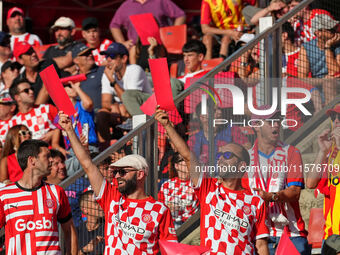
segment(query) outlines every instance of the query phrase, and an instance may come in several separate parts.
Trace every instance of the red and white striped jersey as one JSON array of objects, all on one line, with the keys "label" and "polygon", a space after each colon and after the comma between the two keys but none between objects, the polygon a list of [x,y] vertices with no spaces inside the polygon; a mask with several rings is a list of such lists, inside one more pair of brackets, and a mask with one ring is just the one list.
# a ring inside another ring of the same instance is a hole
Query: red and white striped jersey
[{"label": "red and white striped jersey", "polygon": [[18,254],[27,254],[25,255],[35,254],[39,255],[46,254],[61,254],[59,243],[58,223],[64,223],[72,218],[70,206],[64,191],[61,187],[42,182],[40,186],[31,190],[26,189],[22,187],[17,183],[12,183],[0,189],[0,227],[5,226],[5,238],[6,254],[11,255]]},{"label": "red and white striped jersey", "polygon": [[197,187],[195,187],[195,191],[199,199],[201,210],[201,245],[211,249],[211,255],[218,254],[254,254],[255,250],[255,240],[262,238],[268,237],[269,233],[265,223],[266,215],[265,203],[259,196],[251,193],[251,191],[246,189],[237,191],[228,189],[218,182],[216,178],[204,178],[201,174]]},{"label": "red and white striped jersey", "polygon": [[[284,144],[282,142],[278,142],[276,148],[268,155],[258,150],[258,140],[256,140],[253,147],[249,151],[251,161],[250,162],[251,169],[247,172],[242,180],[243,187],[256,188],[264,190],[267,192],[277,192],[291,186],[304,187],[304,183],[301,154],[298,149],[293,146]],[[270,232],[270,236],[279,237],[282,235],[285,225],[281,219],[288,220],[288,233],[290,237],[294,237],[301,236],[306,237],[307,233],[305,229],[305,225],[301,215],[298,201],[294,201],[292,202],[281,202],[283,203],[270,202],[268,206],[268,221]]]},{"label": "red and white striped jersey", "polygon": [[41,104],[33,107],[32,110],[26,113],[22,113],[18,112],[11,120],[11,126],[14,126],[20,124],[27,126],[32,133],[32,139],[41,139],[45,134],[51,130],[57,128],[53,124],[54,119],[58,112],[56,107],[52,105],[48,104]]},{"label": "red and white striped jersey", "polygon": [[21,35],[11,35],[10,41],[11,40],[10,44],[12,51],[13,51],[15,43],[19,42],[23,42],[24,41],[33,46],[39,46],[43,45],[40,39],[37,35],[28,33],[25,33]]},{"label": "red and white striped jersey", "polygon": [[[106,59],[105,56],[100,54],[101,51],[103,51],[107,50],[108,46],[112,43],[112,41],[107,39],[103,39],[105,40],[100,44],[100,46],[92,51],[92,54],[94,58],[96,65],[101,66]],[[88,45],[87,45],[88,47],[90,46]]]},{"label": "red and white striped jersey", "polygon": [[124,196],[118,191],[117,187],[104,180],[99,194],[97,198],[97,201],[103,209],[105,214],[105,254],[125,254],[129,255],[140,254],[157,254],[159,250],[158,240],[177,241],[177,239],[170,211],[164,204],[149,197],[145,199],[129,199]]},{"label": "red and white striped jersey", "polygon": [[305,23],[301,20],[294,21],[293,28],[295,32],[295,42],[299,45],[306,42],[310,41],[316,38],[311,29],[311,22],[314,17],[320,14],[324,14],[329,16],[333,19],[334,19],[332,15],[327,11],[322,9],[313,9],[309,18]]},{"label": "red and white striped jersey", "polygon": [[159,191],[158,196],[158,200],[166,204],[166,205],[171,204],[179,209],[172,212],[172,216],[176,224],[181,224],[185,222],[188,218],[197,212],[199,205],[198,199],[190,183],[190,180],[182,180],[177,177],[175,177],[163,183]]}]

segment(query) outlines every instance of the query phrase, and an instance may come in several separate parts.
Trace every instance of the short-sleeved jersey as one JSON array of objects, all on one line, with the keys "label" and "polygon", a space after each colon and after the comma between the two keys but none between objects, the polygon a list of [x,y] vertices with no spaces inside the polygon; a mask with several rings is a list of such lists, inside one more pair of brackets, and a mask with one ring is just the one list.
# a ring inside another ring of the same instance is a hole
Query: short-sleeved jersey
[{"label": "short-sleeved jersey", "polygon": [[243,4],[243,0],[203,0],[201,7],[201,24],[205,24],[209,25],[212,22],[217,28],[222,29],[236,29],[240,26],[243,26],[245,22],[242,14]]},{"label": "short-sleeved jersey", "polygon": [[218,254],[218,255],[227,254],[254,254],[255,249],[254,244],[256,239],[264,238],[269,235],[268,229],[265,223],[266,215],[265,204],[263,200],[257,195],[252,194],[250,190],[242,190],[236,191],[225,188],[222,184],[218,182],[216,178],[204,178],[201,176],[195,191],[199,200],[201,209],[201,245],[211,248],[211,255]]},{"label": "short-sleeved jersey", "polygon": [[309,19],[304,24],[303,20],[298,20],[294,22],[293,26],[295,33],[295,42],[299,45],[306,42],[310,41],[316,38],[311,29],[311,22],[314,17],[321,14],[327,15],[334,19],[331,14],[327,11],[322,9],[313,9],[311,12]]},{"label": "short-sleeved jersey", "polygon": [[[104,40],[99,46],[99,47],[93,50],[92,49],[92,54],[94,58],[96,65],[101,66],[106,60],[106,59],[105,55],[101,55],[100,52],[103,51],[107,50],[108,46],[112,43],[112,41],[108,39],[104,39]],[[88,45],[87,45],[88,47],[90,46]]]},{"label": "short-sleeved jersey", "polygon": [[17,183],[11,183],[0,190],[0,227],[5,226],[5,236],[6,254],[35,254],[39,255],[44,254],[61,254],[59,242],[58,223],[64,223],[71,219],[71,211],[69,203],[64,191],[61,187],[44,183],[35,189],[29,190],[22,187]]},{"label": "short-sleeved jersey", "polygon": [[53,124],[54,119],[57,114],[57,108],[49,104],[41,104],[33,107],[29,112],[25,113],[18,112],[12,119],[12,126],[21,124],[27,126],[32,133],[32,139],[39,139],[45,135],[49,131],[56,128]]},{"label": "short-sleeved jersey", "polygon": [[13,52],[13,48],[14,49],[16,43],[19,42],[26,42],[31,45],[34,46],[39,46],[43,45],[40,39],[37,35],[28,33],[25,33],[21,35],[11,35],[10,42],[11,48]]},{"label": "short-sleeved jersey", "polygon": [[[293,146],[284,144],[282,142],[278,142],[276,148],[268,155],[258,150],[258,141],[256,140],[253,147],[249,150],[250,158],[250,169],[242,180],[244,187],[257,188],[270,192],[277,192],[291,186],[297,186],[303,188],[304,184],[301,155],[298,149]],[[284,227],[281,222],[272,220],[277,219],[281,213],[289,222],[287,231],[290,237],[302,236],[306,237],[307,233],[305,229],[305,225],[301,215],[298,201],[281,203],[270,202],[268,206],[268,223],[270,227],[270,236],[279,237],[282,235]],[[259,159],[261,154],[262,160]]]},{"label": "short-sleeved jersey", "polygon": [[163,183],[159,191],[158,196],[158,200],[165,203],[165,205],[172,204],[179,209],[171,213],[174,220],[176,226],[178,226],[185,222],[188,218],[197,212],[199,205],[198,199],[190,183],[190,180],[182,180],[177,177],[175,177]]},{"label": "short-sleeved jersey", "polygon": [[96,199],[104,211],[105,217],[105,255],[114,254],[126,254],[130,255],[139,254],[157,254],[159,250],[158,240],[177,241],[176,235],[170,210],[161,202],[155,200],[151,197],[144,199],[129,199],[124,196],[118,191],[117,187],[104,180],[101,188],[100,193]]}]

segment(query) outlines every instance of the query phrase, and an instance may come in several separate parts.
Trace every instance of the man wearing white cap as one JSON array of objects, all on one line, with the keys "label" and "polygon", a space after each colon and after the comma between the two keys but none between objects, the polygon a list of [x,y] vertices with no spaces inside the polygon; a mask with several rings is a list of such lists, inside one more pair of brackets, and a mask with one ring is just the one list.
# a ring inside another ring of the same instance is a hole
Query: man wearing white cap
[{"label": "man wearing white cap", "polygon": [[325,77],[331,79],[340,76],[340,33],[336,32],[337,27],[339,22],[325,14],[320,14],[311,19],[311,31],[317,38],[303,44],[300,51],[300,63],[298,66],[298,78],[307,78],[310,72],[312,74],[312,78],[322,78],[324,79],[313,79],[317,85],[322,83],[323,91],[325,98],[325,106],[336,96],[336,82],[332,82],[330,79],[325,81]]},{"label": "man wearing white cap", "polygon": [[72,39],[76,32],[75,25],[74,21],[70,18],[66,17],[61,17],[57,19],[51,29],[54,33],[56,40],[58,44],[54,46],[49,47],[46,51],[43,57],[45,59],[53,59],[61,69],[72,65],[72,58],[71,49],[78,43]]},{"label": "man wearing white cap", "polygon": [[42,45],[42,43],[40,39],[37,35],[26,32],[25,28],[24,17],[24,13],[22,9],[17,7],[14,7],[9,10],[7,14],[7,18],[6,22],[11,36],[11,48],[13,51],[15,43],[20,41],[24,41],[33,46],[38,46]]},{"label": "man wearing white cap", "polygon": [[170,210],[162,203],[155,200],[150,196],[146,196],[144,188],[145,180],[148,174],[149,168],[145,158],[135,154],[129,155],[124,157],[109,166],[112,169],[114,178],[116,178],[118,184],[118,188],[104,179],[97,166],[93,164],[90,157],[85,150],[78,139],[73,129],[70,118],[61,111],[59,114],[59,125],[64,129],[68,136],[73,150],[74,151],[89,179],[97,201],[103,209],[105,214],[105,254],[157,254],[159,250],[158,240],[177,241]]}]

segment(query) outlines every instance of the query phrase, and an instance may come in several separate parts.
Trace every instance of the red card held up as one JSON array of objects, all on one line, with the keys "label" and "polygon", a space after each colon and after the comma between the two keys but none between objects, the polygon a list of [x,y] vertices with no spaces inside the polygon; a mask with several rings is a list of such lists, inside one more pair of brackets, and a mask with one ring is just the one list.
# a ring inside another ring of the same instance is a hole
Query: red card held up
[{"label": "red card held up", "polygon": [[66,92],[63,86],[53,65],[50,65],[42,71],[40,72],[40,76],[49,94],[49,95],[55,104],[59,111],[63,111],[66,114],[70,116],[75,114],[76,113],[75,109]]},{"label": "red card held up", "polygon": [[[157,105],[156,96],[154,92],[143,104],[140,108],[145,114],[150,116],[154,114]],[[182,119],[176,108],[175,109],[175,110],[168,112],[169,117],[170,121],[176,125],[182,122]],[[163,128],[163,127],[159,125],[159,129],[161,133],[164,133]]]},{"label": "red card held up", "polygon": [[176,107],[174,103],[173,98],[171,87],[170,79],[167,62],[166,58],[160,58],[156,59],[148,59],[153,82],[154,86],[155,96],[156,94],[156,100],[161,109],[163,109],[167,111],[171,111],[176,109]]},{"label": "red card held up", "polygon": [[157,41],[158,44],[162,44],[162,42],[160,36],[159,27],[155,19],[151,13],[143,13],[145,14],[132,15],[129,17],[137,33],[140,38],[142,45],[149,45],[149,43],[147,39],[149,37],[154,37]]}]

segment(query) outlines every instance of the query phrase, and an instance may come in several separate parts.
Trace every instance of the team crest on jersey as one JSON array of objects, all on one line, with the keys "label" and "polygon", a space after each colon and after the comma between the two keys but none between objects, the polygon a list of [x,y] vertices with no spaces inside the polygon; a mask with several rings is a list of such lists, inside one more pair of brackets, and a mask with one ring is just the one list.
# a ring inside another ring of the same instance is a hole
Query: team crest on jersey
[{"label": "team crest on jersey", "polygon": [[152,216],[149,214],[143,214],[142,217],[142,221],[147,224],[148,222],[149,224],[152,220]]},{"label": "team crest on jersey", "polygon": [[55,201],[54,201],[51,199],[47,199],[45,202],[46,206],[49,208],[54,208],[55,206]]},{"label": "team crest on jersey", "polygon": [[44,124],[44,120],[42,116],[37,116],[37,124],[40,125]]},{"label": "team crest on jersey", "polygon": [[278,172],[274,172],[273,175],[272,179],[273,177],[273,179],[277,179],[279,175],[279,173]]},{"label": "team crest on jersey", "polygon": [[242,209],[243,211],[246,215],[250,215],[251,211],[250,207],[246,205],[244,205]]},{"label": "team crest on jersey", "polygon": [[171,227],[168,228],[170,234],[175,235],[176,235],[176,233],[175,228]]}]

